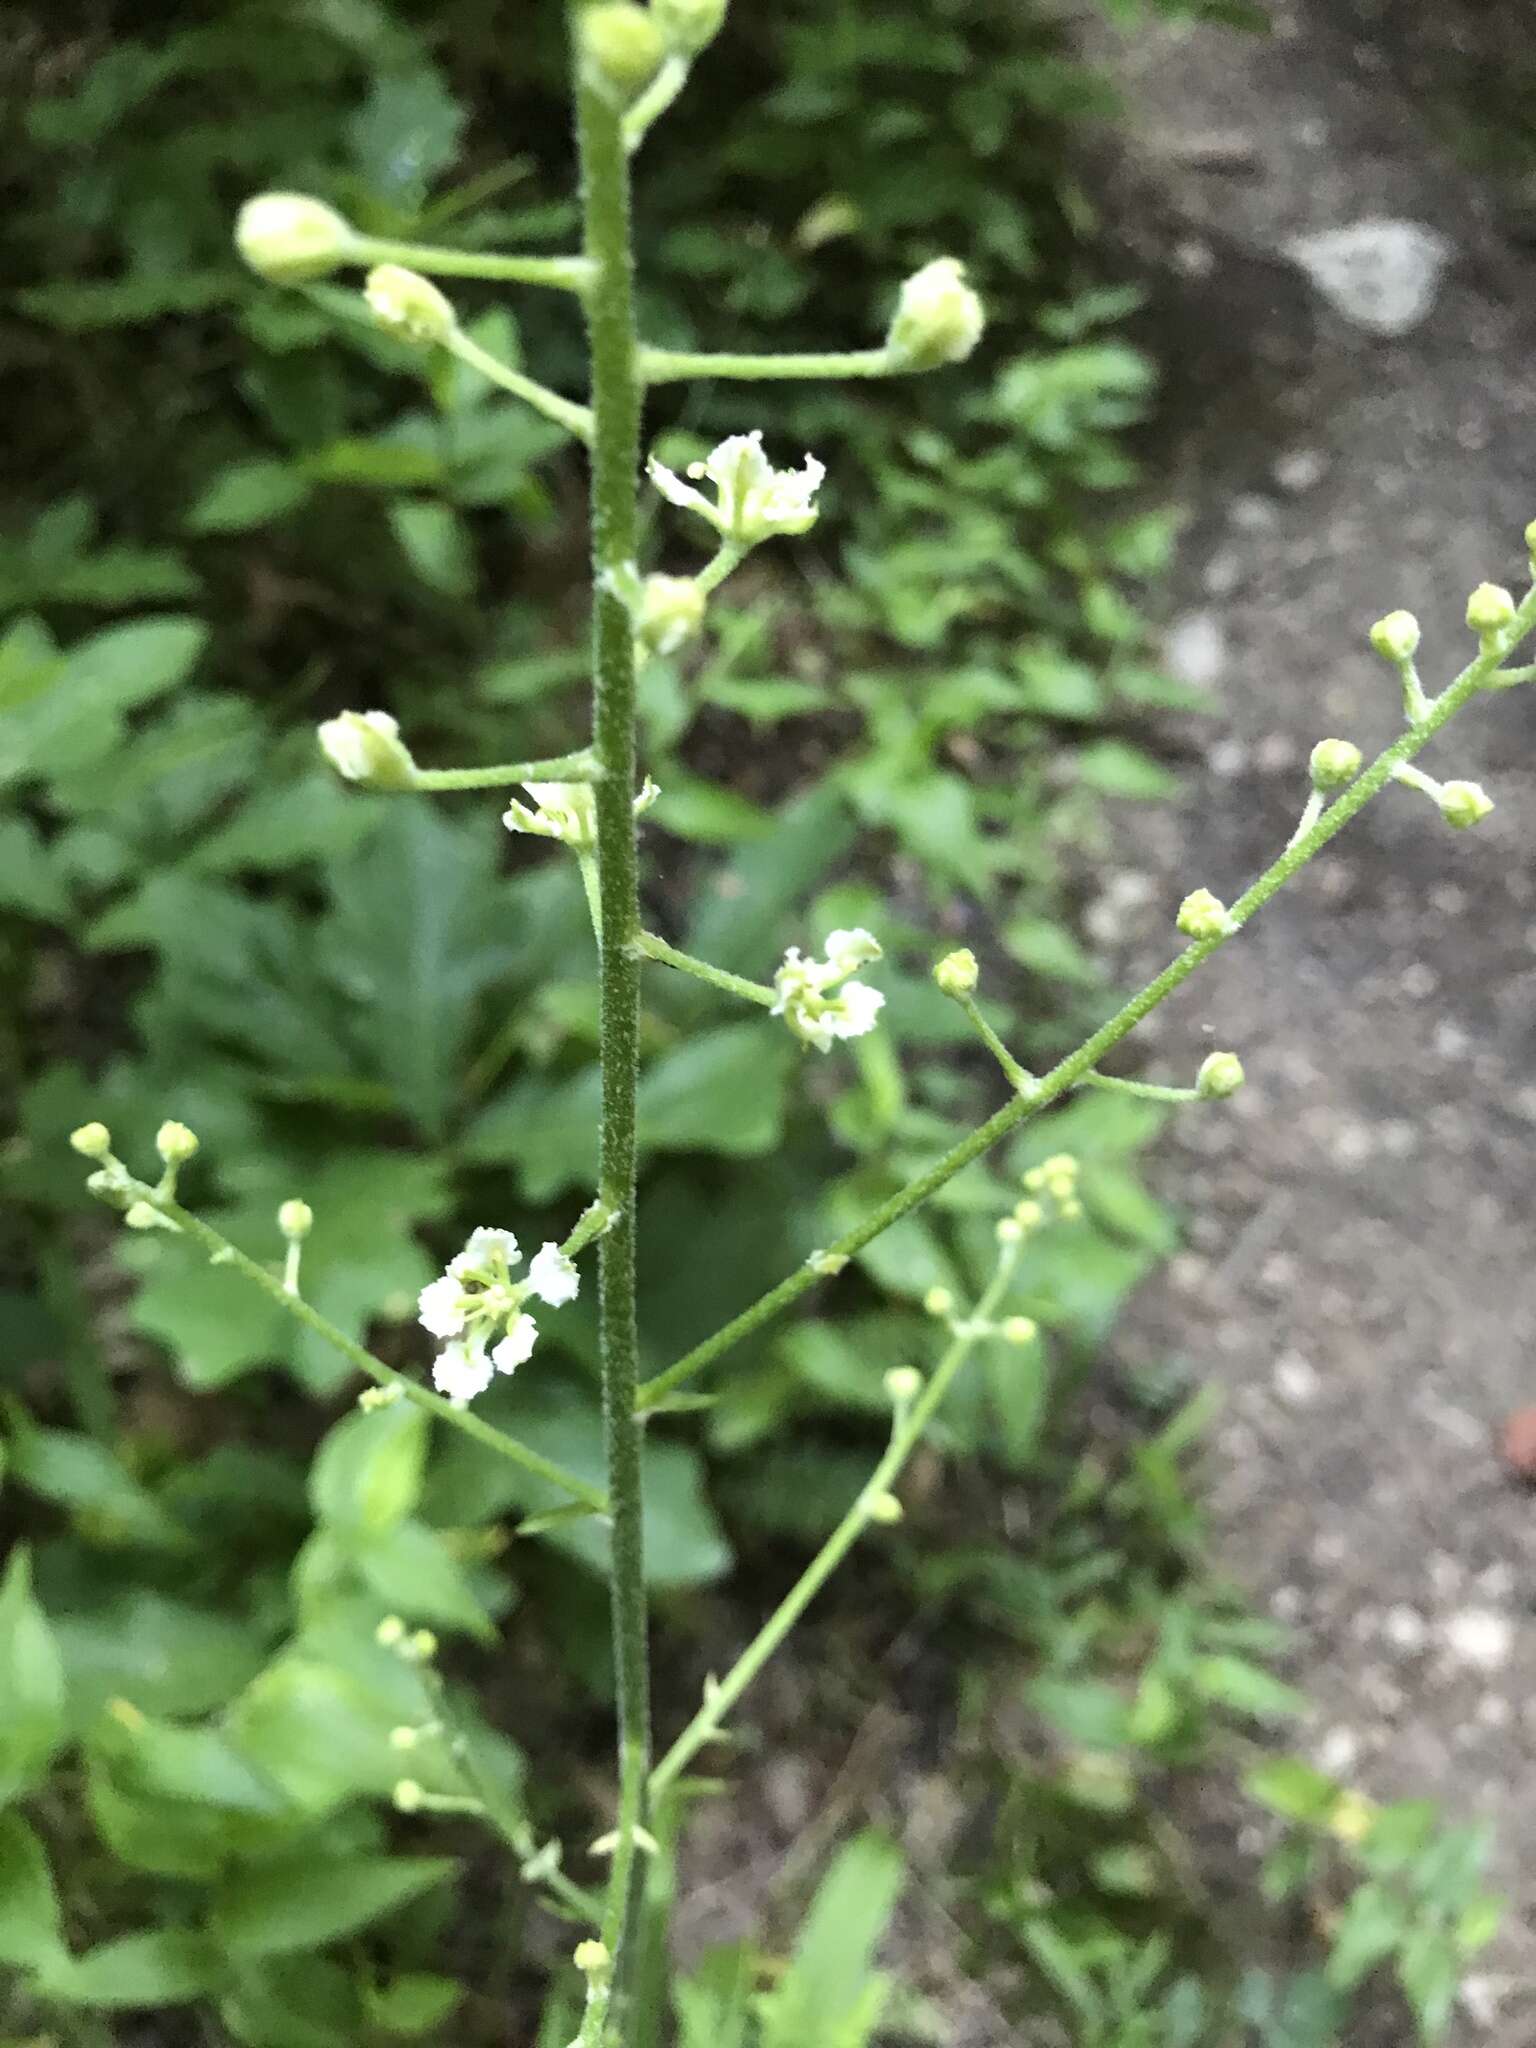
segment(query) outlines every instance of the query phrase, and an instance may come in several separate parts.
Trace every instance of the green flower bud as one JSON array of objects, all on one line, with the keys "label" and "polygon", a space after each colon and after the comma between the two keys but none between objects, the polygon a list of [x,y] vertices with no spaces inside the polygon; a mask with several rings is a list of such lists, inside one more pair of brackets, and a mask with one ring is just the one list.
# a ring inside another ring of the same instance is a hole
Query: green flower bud
[{"label": "green flower bud", "polygon": [[383,1648],[397,1648],[404,1640],[406,1633],[405,1623],[399,1615],[389,1614],[382,1618],[375,1628],[375,1641]]},{"label": "green flower bud", "polygon": [[985,311],[980,297],[966,284],[964,266],[954,258],[940,258],[906,279],[887,336],[887,348],[905,369],[928,370],[963,361],[975,350],[985,329]]},{"label": "green flower bud", "polygon": [[278,1211],[278,1225],[283,1236],[290,1241],[300,1241],[307,1238],[313,1226],[313,1211],[307,1203],[300,1199],[294,1198],[283,1202]]},{"label": "green flower bud", "polygon": [[156,1138],[156,1148],[162,1160],[169,1166],[179,1166],[192,1158],[199,1149],[199,1139],[185,1124],[168,1120],[161,1125]]},{"label": "green flower bud", "polygon": [[902,1505],[895,1495],[887,1491],[881,1491],[869,1496],[866,1505],[866,1511],[870,1520],[878,1525],[893,1526],[900,1523],[904,1517]]},{"label": "green flower bud", "polygon": [[390,263],[377,266],[368,273],[365,285],[365,299],[377,322],[406,341],[424,345],[444,345],[455,335],[458,323],[452,304],[440,290],[426,278],[402,266]]},{"label": "green flower bud", "polygon": [[690,58],[696,56],[717,37],[725,21],[728,0],[651,0],[651,12],[668,45],[676,52]]},{"label": "green flower bud", "polygon": [[1177,918],[1177,929],[1190,940],[1205,941],[1226,935],[1229,929],[1227,909],[1210,890],[1200,888],[1189,894],[1182,902]]},{"label": "green flower bud", "polygon": [[240,255],[253,271],[274,283],[293,284],[324,276],[339,266],[357,246],[358,238],[344,217],[323,202],[300,194],[273,191],[254,198],[241,207],[234,236]]},{"label": "green flower bud", "polygon": [[104,1159],[110,1155],[112,1141],[110,1131],[104,1123],[94,1121],[81,1125],[70,1134],[69,1143],[77,1153],[87,1158]]},{"label": "green flower bud", "polygon": [[1000,1327],[1000,1333],[1009,1345],[1024,1346],[1033,1342],[1038,1335],[1038,1325],[1031,1317],[1016,1314],[1005,1319]]},{"label": "green flower bud", "polygon": [[377,789],[399,791],[414,787],[416,772],[411,754],[399,737],[398,723],[381,711],[347,712],[322,723],[317,730],[320,747],[333,767],[344,779]]},{"label": "green flower bud", "polygon": [[414,1814],[420,1810],[425,1796],[422,1786],[416,1781],[409,1779],[400,1779],[393,1789],[393,1803],[397,1811],[403,1814]]},{"label": "green flower bud", "polygon": [[599,1940],[589,1938],[579,1943],[572,1954],[575,1966],[584,1976],[594,1980],[605,1980],[612,1970],[612,1958],[605,1944]]},{"label": "green flower bud", "polygon": [[1347,741],[1331,738],[1320,742],[1314,747],[1310,759],[1310,775],[1314,791],[1325,794],[1344,788],[1358,776],[1362,765],[1362,756],[1358,747]]},{"label": "green flower bud", "polygon": [[1480,784],[1458,780],[1445,783],[1439,792],[1438,803],[1441,814],[1447,823],[1460,831],[1473,827],[1492,812],[1494,804]]},{"label": "green flower bud", "polygon": [[1405,610],[1397,610],[1380,619],[1370,630],[1371,645],[1382,658],[1399,665],[1412,660],[1420,643],[1420,626],[1413,614]]},{"label": "green flower bud", "polygon": [[1222,1100],[1233,1096],[1245,1083],[1245,1072],[1237,1054],[1226,1051],[1214,1051],[1204,1060],[1197,1074],[1196,1086],[1198,1095],[1204,1100]]},{"label": "green flower bud", "polygon": [[887,1396],[893,1404],[905,1405],[916,1399],[922,1388],[923,1383],[922,1374],[913,1367],[896,1367],[887,1371],[884,1377],[884,1385]]},{"label": "green flower bud", "polygon": [[942,1318],[951,1314],[955,1306],[954,1296],[950,1289],[941,1285],[934,1285],[927,1290],[923,1304],[926,1312],[933,1316]]},{"label": "green flower bud", "polygon": [[704,621],[708,599],[695,579],[655,574],[646,577],[635,616],[636,639],[645,652],[665,656],[676,652],[699,634]]},{"label": "green flower bud", "polygon": [[1484,638],[1504,631],[1513,622],[1516,612],[1516,603],[1511,593],[1506,588],[1483,582],[1469,596],[1466,616],[1468,627]]},{"label": "green flower bud", "polygon": [[662,30],[647,9],[626,0],[600,0],[600,4],[586,6],[578,20],[584,78],[610,105],[622,110],[632,104],[654,79],[667,54]]},{"label": "green flower bud", "polygon": [[968,949],[959,949],[947,955],[936,964],[933,970],[933,978],[939,989],[947,996],[958,999],[971,995],[979,984],[979,969],[974,953]]}]

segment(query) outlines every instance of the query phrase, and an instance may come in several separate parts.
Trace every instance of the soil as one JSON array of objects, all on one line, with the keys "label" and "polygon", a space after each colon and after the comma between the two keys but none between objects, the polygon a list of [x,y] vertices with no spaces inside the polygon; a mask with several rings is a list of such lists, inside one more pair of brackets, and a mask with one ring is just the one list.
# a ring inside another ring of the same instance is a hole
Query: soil
[{"label": "soil", "polygon": [[[1477,704],[1425,756],[1430,773],[1484,781],[1498,808],[1477,832],[1451,832],[1422,795],[1392,789],[1137,1037],[1150,1071],[1182,1080],[1214,1044],[1239,1050],[1251,1080],[1229,1111],[1181,1116],[1163,1156],[1163,1188],[1188,1216],[1188,1248],[1133,1303],[1120,1342],[1130,1361],[1178,1360],[1229,1390],[1210,1475],[1224,1561],[1295,1631],[1294,1676],[1320,1706],[1311,1739],[1318,1758],[1381,1799],[1433,1796],[1454,1816],[1496,1819],[1498,1877],[1515,1910],[1471,1985],[1452,2042],[1536,2042],[1536,1500],[1500,1457],[1505,1418],[1536,1399],[1536,868],[1536,701],[1512,690]],[[1401,605],[1423,618],[1425,683],[1437,690],[1473,651],[1462,621],[1467,592],[1482,579],[1525,587],[1524,525],[1536,515],[1536,267],[1528,204],[1449,147],[1456,120],[1430,123],[1444,92],[1530,29],[1529,7],[1486,0],[1434,10],[1339,0],[1291,0],[1266,39],[1214,28],[1085,29],[1128,97],[1129,125],[1100,176],[1100,201],[1153,292],[1150,338],[1172,378],[1156,453],[1166,496],[1190,509],[1169,630],[1170,659],[1212,690],[1218,715],[1175,736],[1194,753],[1181,808],[1127,821],[1120,861],[1089,921],[1126,982],[1167,958],[1176,902],[1198,884],[1231,901],[1288,839],[1304,799],[1309,748],[1336,733],[1373,752],[1399,727],[1396,682],[1365,641],[1372,620]],[[1342,318],[1285,251],[1292,239],[1374,218],[1413,222],[1445,238],[1451,255],[1426,318],[1393,337]]]}]

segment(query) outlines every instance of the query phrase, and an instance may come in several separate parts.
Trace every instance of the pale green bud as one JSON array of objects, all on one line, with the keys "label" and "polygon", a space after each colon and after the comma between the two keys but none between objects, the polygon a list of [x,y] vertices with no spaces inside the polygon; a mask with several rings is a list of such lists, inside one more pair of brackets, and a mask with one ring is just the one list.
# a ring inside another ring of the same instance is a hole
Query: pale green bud
[{"label": "pale green bud", "polygon": [[1492,812],[1494,804],[1480,785],[1473,782],[1456,780],[1443,784],[1438,799],[1439,810],[1446,822],[1460,831],[1473,827]]},{"label": "pale green bud", "polygon": [[904,1519],[904,1511],[902,1505],[895,1495],[887,1491],[881,1491],[870,1495],[865,1506],[868,1518],[877,1525],[894,1526]]},{"label": "pale green bud", "polygon": [[985,312],[981,299],[966,282],[964,266],[957,259],[941,257],[905,280],[887,335],[887,348],[904,369],[928,370],[959,362],[972,355],[985,330]]},{"label": "pale green bud", "polygon": [[955,1306],[955,1300],[951,1289],[941,1285],[934,1285],[927,1290],[924,1299],[924,1307],[927,1313],[933,1316],[942,1318],[951,1314]]},{"label": "pale green bud", "polygon": [[280,1204],[277,1217],[279,1228],[284,1237],[292,1241],[299,1241],[307,1238],[313,1226],[314,1216],[311,1207],[301,1199],[294,1198]]},{"label": "pale green bud", "polygon": [[726,18],[727,0],[651,0],[651,13],[666,41],[674,51],[691,58],[697,55],[718,36]]},{"label": "pale green bud", "polygon": [[933,970],[934,981],[943,994],[952,998],[959,999],[972,994],[979,983],[979,967],[973,952],[968,949],[959,949],[947,955],[936,964]]},{"label": "pale green bud", "polygon": [[923,1383],[921,1372],[912,1367],[897,1367],[888,1370],[884,1377],[884,1385],[887,1396],[895,1405],[905,1405],[916,1399],[921,1390]]},{"label": "pale green bud", "polygon": [[112,1141],[110,1131],[104,1123],[94,1121],[81,1125],[70,1134],[69,1143],[76,1152],[87,1158],[104,1159],[110,1155]]},{"label": "pale green bud", "polygon": [[1198,1071],[1196,1082],[1197,1092],[1202,1099],[1219,1100],[1231,1097],[1244,1085],[1245,1075],[1241,1062],[1237,1055],[1228,1051],[1215,1051],[1208,1055]]},{"label": "pale green bud", "polygon": [[382,1618],[375,1628],[375,1639],[379,1646],[386,1648],[398,1648],[404,1640],[406,1633],[405,1623],[399,1615],[391,1614]]},{"label": "pale green bud", "polygon": [[407,1751],[415,1749],[420,1744],[421,1736],[419,1728],[408,1725],[400,1725],[391,1730],[389,1740],[391,1748],[397,1751]]},{"label": "pale green bud", "polygon": [[377,322],[404,340],[424,345],[445,345],[455,334],[458,323],[452,304],[442,292],[425,277],[402,266],[386,262],[369,271],[365,285],[365,299]]},{"label": "pale green bud", "polygon": [[697,636],[703,626],[707,603],[706,595],[695,579],[653,573],[645,579],[635,617],[636,640],[646,652],[663,656],[672,655]]},{"label": "pale green bud", "polygon": [[414,1814],[420,1810],[425,1796],[422,1786],[416,1781],[409,1779],[400,1779],[393,1789],[393,1803],[396,1809],[403,1814]]},{"label": "pale green bud", "polygon": [[359,240],[347,220],[327,204],[305,195],[272,191],[245,202],[236,221],[235,241],[241,257],[255,272],[272,282],[290,284],[316,279],[336,269],[355,249]]},{"label": "pale green bud", "polygon": [[156,1139],[156,1148],[162,1160],[169,1166],[179,1166],[192,1158],[199,1150],[199,1139],[185,1124],[169,1120],[161,1124]]},{"label": "pale green bud", "polygon": [[1033,1342],[1038,1335],[1038,1326],[1032,1318],[1022,1315],[1007,1317],[1000,1326],[1000,1332],[1006,1342],[1016,1346],[1024,1346]]},{"label": "pale green bud", "polygon": [[138,1231],[148,1231],[156,1229],[175,1230],[179,1228],[148,1201],[138,1200],[131,1203],[124,1213],[125,1227]]},{"label": "pale green bud", "polygon": [[1385,659],[1399,665],[1412,660],[1420,643],[1420,626],[1413,614],[1405,610],[1397,610],[1385,616],[1371,628],[1370,637],[1373,649]]},{"label": "pale green bud", "polygon": [[574,1966],[588,1979],[604,1979],[610,1973],[612,1965],[610,1952],[602,1941],[589,1938],[579,1943],[573,1953]]},{"label": "pale green bud", "polygon": [[1185,936],[1195,941],[1205,941],[1226,935],[1228,928],[1228,913],[1223,903],[1209,889],[1201,888],[1190,893],[1182,902],[1177,917],[1177,929]]},{"label": "pale green bud", "polygon": [[1505,588],[1485,582],[1477,587],[1469,597],[1466,616],[1468,626],[1482,638],[1502,632],[1513,622],[1516,612],[1516,603],[1511,593]]},{"label": "pale green bud", "polygon": [[413,1632],[401,1646],[402,1653],[408,1661],[416,1663],[428,1663],[437,1655],[438,1639],[432,1631],[424,1628]]},{"label": "pale green bud", "polygon": [[318,743],[333,767],[344,779],[382,790],[400,791],[414,787],[417,771],[408,747],[400,740],[398,722],[382,711],[346,712],[321,724],[317,730]]},{"label": "pale green bud", "polygon": [[654,79],[667,54],[662,30],[648,9],[623,0],[600,0],[600,4],[585,6],[578,19],[583,74],[587,82],[611,105],[622,110],[632,104]]},{"label": "pale green bud", "polygon": [[1343,740],[1331,738],[1319,742],[1312,751],[1310,759],[1310,775],[1314,791],[1325,794],[1344,788],[1358,776],[1362,765],[1362,753],[1354,744]]},{"label": "pale green bud", "polygon": [[1000,1219],[995,1226],[995,1234],[1000,1246],[1013,1246],[1021,1243],[1025,1234],[1023,1225],[1011,1214]]}]

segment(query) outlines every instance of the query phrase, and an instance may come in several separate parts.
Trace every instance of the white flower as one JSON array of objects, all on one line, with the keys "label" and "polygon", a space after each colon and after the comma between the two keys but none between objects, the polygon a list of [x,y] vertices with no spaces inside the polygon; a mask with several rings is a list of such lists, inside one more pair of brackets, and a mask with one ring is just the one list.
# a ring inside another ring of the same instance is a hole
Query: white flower
[{"label": "white flower", "polygon": [[411,754],[399,737],[398,722],[386,712],[376,711],[360,712],[347,711],[319,725],[316,733],[323,753],[343,779],[385,789],[399,790],[414,787],[416,772]]},{"label": "white flower", "polygon": [[557,1307],[576,1298],[579,1288],[579,1279],[575,1265],[554,1242],[546,1242],[530,1261],[528,1279],[532,1293],[549,1305]]},{"label": "white flower", "polygon": [[463,1293],[458,1278],[450,1271],[422,1288],[418,1299],[419,1321],[431,1335],[445,1340],[459,1336],[466,1324],[466,1311]]},{"label": "white flower", "polygon": [[776,535],[803,535],[817,520],[815,496],[826,475],[825,467],[809,454],[801,471],[776,471],[762,449],[761,430],[722,441],[705,460],[689,465],[688,476],[714,484],[715,500],[691,486],[653,457],[647,471],[657,490],[674,505],[697,513],[728,540],[747,548]]},{"label": "white flower", "polygon": [[485,1274],[507,1273],[520,1257],[519,1242],[511,1231],[493,1227],[478,1227],[471,1234],[462,1251],[449,1262],[447,1273],[456,1278]]},{"label": "white flower", "polygon": [[510,1324],[506,1336],[492,1349],[491,1358],[496,1372],[509,1376],[532,1354],[537,1336],[537,1325],[531,1317],[520,1313]]},{"label": "white flower", "polygon": [[525,787],[538,808],[534,810],[514,799],[503,816],[503,823],[508,830],[556,839],[576,849],[588,850],[595,844],[596,828],[595,800],[591,784],[527,783]]},{"label": "white flower", "polygon": [[881,947],[867,931],[836,931],[828,936],[825,960],[803,957],[797,948],[790,948],[774,979],[778,997],[771,1014],[784,1016],[791,1030],[806,1043],[825,1053],[835,1041],[861,1036],[872,1030],[886,999],[881,992],[848,977],[859,967],[881,957]]},{"label": "white flower", "polygon": [[927,370],[962,361],[974,351],[985,329],[985,310],[979,297],[966,281],[964,266],[954,258],[939,258],[905,280],[887,337],[887,348],[904,369]]},{"label": "white flower", "polygon": [[495,1371],[486,1353],[483,1334],[456,1339],[437,1357],[433,1369],[433,1386],[456,1406],[465,1406],[488,1387]]}]

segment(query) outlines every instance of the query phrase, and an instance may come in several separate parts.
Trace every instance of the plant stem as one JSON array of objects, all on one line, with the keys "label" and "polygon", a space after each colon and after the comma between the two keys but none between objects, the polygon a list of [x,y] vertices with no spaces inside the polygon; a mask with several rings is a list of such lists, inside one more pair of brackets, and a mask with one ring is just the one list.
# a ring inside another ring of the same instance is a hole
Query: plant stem
[{"label": "plant stem", "polygon": [[[1536,625],[1536,590],[1534,586],[1521,604],[1505,641],[1482,651],[1426,710],[1422,718],[1385,749],[1304,836],[1294,841],[1230,908],[1226,932],[1191,944],[1071,1054],[1041,1078],[1029,1096],[1013,1100],[824,1251],[834,1260],[852,1257],[1022,1123],[1081,1082],[1097,1063],[1261,910],[1393,777],[1398,766],[1419,752],[1481,689],[1498,686],[1497,672],[1502,655],[1519,644]],[[666,1396],[791,1305],[824,1277],[821,1261],[803,1266],[722,1328],[639,1389],[641,1412],[655,1408]]]},{"label": "plant stem", "polygon": [[348,252],[347,260],[361,265],[396,263],[428,276],[465,277],[484,280],[534,284],[583,293],[591,282],[591,267],[582,257],[556,257],[464,250],[360,235]]},{"label": "plant stem", "polygon": [[773,988],[734,974],[679,950],[649,931],[641,930],[633,942],[636,951],[645,957],[677,969],[721,991],[769,1008],[778,1001],[777,993]]},{"label": "plant stem", "polygon": [[723,540],[716,554],[694,580],[701,591],[707,596],[713,593],[740,564],[749,551],[746,547],[728,540]]},{"label": "plant stem", "polygon": [[454,329],[443,344],[456,358],[477,371],[502,390],[526,403],[589,446],[593,438],[593,416],[590,409],[572,401],[505,365],[458,328]]},{"label": "plant stem", "polygon": [[280,1305],[292,1317],[338,1351],[375,1384],[397,1387],[405,1398],[598,1513],[607,1514],[608,1502],[603,1493],[575,1474],[524,1445],[467,1409],[460,1409],[377,1358],[285,1286],[285,1281],[236,1247],[213,1226],[147,1184],[130,1181],[125,1184],[133,1198],[144,1201],[173,1222],[181,1232],[202,1246],[217,1264],[230,1267]]},{"label": "plant stem", "polygon": [[1036,1085],[1035,1079],[1014,1057],[982,1013],[973,995],[963,995],[956,998],[971,1024],[994,1057],[1011,1085],[1022,1095],[1030,1093]]},{"label": "plant stem", "polygon": [[673,104],[687,84],[690,68],[687,58],[674,54],[666,58],[653,81],[628,110],[623,119],[622,130],[626,152],[632,155],[639,149],[652,126]]},{"label": "plant stem", "polygon": [[1078,1085],[1164,1103],[1177,1104],[1202,1100],[1197,1088],[1147,1083],[1089,1072],[1082,1077]]},{"label": "plant stem", "polygon": [[568,755],[540,760],[495,765],[478,768],[417,769],[412,787],[424,791],[476,790],[537,782],[592,783],[601,779],[601,771],[587,748]]},{"label": "plant stem", "polygon": [[646,347],[639,352],[643,380],[649,385],[714,377],[742,381],[873,379],[901,373],[886,347],[864,351],[757,354],[728,352],[698,353]]},{"label": "plant stem", "polygon": [[1017,1260],[1017,1246],[1003,1249],[995,1274],[970,1317],[962,1324],[922,1392],[905,1412],[898,1413],[890,1444],[865,1487],[767,1622],[725,1677],[712,1687],[704,1705],[678,1737],[650,1776],[651,1799],[658,1801],[695,1753],[713,1738],[730,1710],[763,1668],[869,1524],[873,1499],[889,1492],[980,1337],[991,1333],[990,1317],[1003,1298]]},{"label": "plant stem", "polygon": [[[605,1437],[612,1532],[610,1593],[617,1702],[618,1833],[603,1923],[602,1938],[615,1959],[617,1996],[622,2012],[624,1951],[638,1900],[635,1829],[644,1822],[650,1755],[648,1624],[644,1570],[641,1427],[637,1416],[638,1346],[635,1313],[636,1104],[639,1069],[640,962],[633,945],[640,930],[634,793],[636,781],[635,664],[632,618],[608,580],[636,555],[641,392],[634,325],[629,167],[620,115],[588,86],[577,84],[577,119],[586,251],[594,276],[585,298],[593,407],[591,506],[594,584],[594,753],[604,773],[596,788],[602,1095],[600,1194],[617,1218],[601,1244],[599,1313]],[[606,2019],[601,2011],[581,2032],[586,2048],[594,2048]],[[574,27],[582,0],[571,0],[570,17]]]}]

